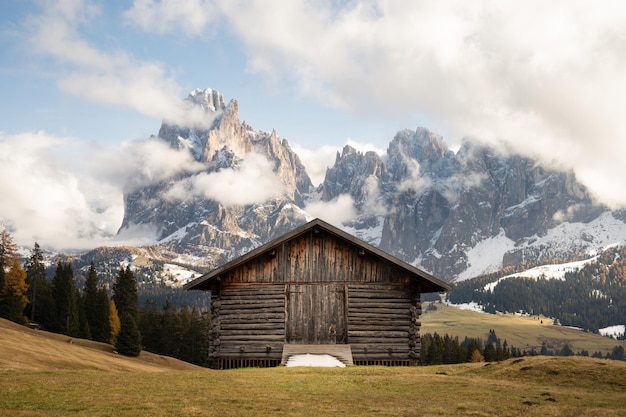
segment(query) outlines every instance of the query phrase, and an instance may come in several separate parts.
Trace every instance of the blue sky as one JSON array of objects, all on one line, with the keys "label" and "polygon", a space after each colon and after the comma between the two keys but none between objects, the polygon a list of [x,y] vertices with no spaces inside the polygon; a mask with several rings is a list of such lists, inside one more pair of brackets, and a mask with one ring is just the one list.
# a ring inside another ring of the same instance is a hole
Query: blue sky
[{"label": "blue sky", "polygon": [[[175,85],[170,89],[179,93],[170,98],[181,100],[192,90],[198,88],[213,88],[223,93],[226,100],[239,100],[241,117],[254,127],[265,130],[276,129],[281,136],[309,147],[327,144],[341,147],[350,138],[363,142],[378,142],[384,146],[390,137],[403,126],[399,121],[376,120],[325,104],[317,98],[301,92],[290,78],[281,73],[280,80],[271,80],[267,75],[251,69],[243,43],[228,28],[228,22],[220,22],[215,28],[207,27],[196,33],[187,33],[178,27],[186,25],[184,15],[174,24],[176,28],[162,32],[140,27],[124,14],[133,8],[133,2],[100,2],[63,1],[77,16],[64,18],[56,15],[49,20],[61,20],[74,31],[72,42],[84,41],[94,53],[109,54],[109,59],[114,60],[116,55],[122,54],[135,61],[131,65],[137,67],[154,64],[159,66],[162,80],[153,80],[154,85],[145,87],[160,88],[167,80]],[[46,50],[33,50],[33,22],[43,15],[55,15],[54,7],[43,7],[44,2],[17,0],[7,0],[8,8],[3,10],[2,75],[2,88],[9,100],[2,100],[0,110],[7,116],[1,130],[12,135],[24,131],[43,130],[54,135],[65,135],[103,142],[118,142],[157,133],[162,118],[157,114],[118,103],[114,105],[61,85],[72,73],[83,72],[86,65],[77,65],[74,60]],[[190,1],[199,9],[210,2]],[[143,2],[156,8],[168,2]],[[95,9],[90,12],[79,11],[90,6]],[[100,72],[100,68],[91,68],[95,72]]]},{"label": "blue sky", "polygon": [[[111,2],[100,0],[3,0],[0,21],[0,192],[0,218],[22,244],[30,245],[36,240],[54,247],[92,246],[101,236],[80,232],[97,228],[104,237],[115,233],[121,222],[124,188],[141,167],[120,167],[110,161],[143,158],[138,141],[157,133],[162,119],[183,121],[190,116],[181,112],[181,101],[193,88],[213,88],[238,101],[241,118],[257,129],[276,131],[296,149],[316,179],[334,159],[334,153],[346,143],[383,153],[397,130],[422,126],[441,134],[452,147],[469,137],[531,156],[558,167],[572,169],[598,200],[617,208],[626,204],[626,170],[622,155],[626,155],[626,8],[621,1],[511,1],[503,0],[461,1],[365,0],[361,1],[249,0],[132,0]],[[45,203],[33,202],[32,194]]]}]

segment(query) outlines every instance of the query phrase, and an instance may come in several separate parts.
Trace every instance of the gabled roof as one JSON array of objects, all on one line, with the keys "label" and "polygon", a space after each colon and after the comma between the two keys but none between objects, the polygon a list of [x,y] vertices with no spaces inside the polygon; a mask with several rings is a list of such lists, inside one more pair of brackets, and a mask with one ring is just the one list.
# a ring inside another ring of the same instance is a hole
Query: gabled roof
[{"label": "gabled roof", "polygon": [[220,266],[217,268],[184,285],[185,290],[201,289],[206,284],[210,281],[231,270],[238,267],[254,258],[267,252],[281,245],[286,242],[298,237],[317,227],[339,238],[349,242],[361,249],[370,253],[393,264],[419,279],[426,281],[427,292],[437,292],[450,290],[451,286],[447,283],[359,239],[349,234],[342,230],[317,218],[261,246],[256,248],[245,254]]}]

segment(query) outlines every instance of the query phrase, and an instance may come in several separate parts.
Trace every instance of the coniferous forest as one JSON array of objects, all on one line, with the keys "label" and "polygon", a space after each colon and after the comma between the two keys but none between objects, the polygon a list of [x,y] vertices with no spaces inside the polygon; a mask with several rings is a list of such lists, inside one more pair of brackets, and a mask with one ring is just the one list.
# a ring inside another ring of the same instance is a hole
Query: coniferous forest
[{"label": "coniferous forest", "polygon": [[[189,307],[183,304],[178,308],[173,301],[184,301],[185,297],[178,294],[182,291],[169,291],[170,299],[163,300],[168,292],[163,289],[153,289],[140,296],[137,285],[138,279],[129,267],[119,269],[113,277],[103,277],[98,274],[92,261],[86,277],[77,277],[71,262],[58,262],[50,277],[46,267],[40,245],[35,244],[28,259],[23,264],[10,234],[5,229],[0,234],[0,317],[25,325],[78,338],[88,339],[113,345],[118,353],[135,357],[143,350],[174,357],[203,366],[207,358],[208,346],[209,317],[205,309],[201,310],[195,305]],[[146,300],[143,305],[139,304],[142,298]],[[83,283],[79,289],[77,282]]]},{"label": "coniferous forest", "polygon": [[547,316],[559,321],[563,325],[572,326],[596,333],[602,328],[626,323],[626,247],[616,247],[603,252],[596,259],[576,271],[564,273],[564,279],[531,278],[517,277],[500,280],[492,289],[488,286],[511,272],[504,271],[457,283],[447,295],[447,299],[454,304],[475,302],[483,306],[484,311],[489,313],[502,312],[520,312]]}]

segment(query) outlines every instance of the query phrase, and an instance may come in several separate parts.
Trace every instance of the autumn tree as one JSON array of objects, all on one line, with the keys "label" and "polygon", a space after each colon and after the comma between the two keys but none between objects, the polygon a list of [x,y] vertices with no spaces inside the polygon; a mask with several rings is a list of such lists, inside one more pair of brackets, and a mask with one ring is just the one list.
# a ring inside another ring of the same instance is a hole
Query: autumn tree
[{"label": "autumn tree", "polygon": [[5,276],[10,266],[12,258],[17,256],[17,247],[13,241],[13,239],[11,235],[5,228],[1,227],[0,236],[0,291],[4,286]]},{"label": "autumn tree", "polygon": [[13,242],[11,235],[4,229],[0,235],[0,317],[22,324],[26,323],[25,318],[23,313],[28,301],[26,294],[27,290],[26,279],[26,273],[21,266],[16,246]]},{"label": "autumn tree", "polygon": [[110,334],[109,343],[113,345],[116,344],[121,325],[120,320],[116,306],[114,301],[112,299],[109,305],[109,324]]},{"label": "autumn tree", "polygon": [[0,292],[0,317],[2,317],[20,324],[27,324],[23,313],[28,301],[26,294],[27,289],[26,280],[26,273],[21,266],[18,257],[12,257],[8,270],[4,276],[3,288]]}]

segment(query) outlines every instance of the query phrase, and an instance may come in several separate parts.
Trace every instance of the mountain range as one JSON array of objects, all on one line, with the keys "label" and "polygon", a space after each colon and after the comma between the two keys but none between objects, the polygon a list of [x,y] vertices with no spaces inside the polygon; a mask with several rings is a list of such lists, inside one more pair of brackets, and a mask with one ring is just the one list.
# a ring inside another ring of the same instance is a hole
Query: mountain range
[{"label": "mountain range", "polygon": [[[137,249],[159,261],[192,265],[202,269],[213,268],[274,238],[311,219],[308,209],[314,206],[327,208],[327,213],[344,215],[344,221],[336,226],[448,282],[466,279],[508,266],[529,265],[578,259],[615,244],[622,244],[626,238],[626,212],[597,204],[572,171],[563,171],[526,156],[465,139],[454,152],[441,136],[422,127],[400,131],[390,140],[385,156],[345,146],[327,170],[323,182],[316,186],[312,182],[303,163],[287,141],[276,133],[255,129],[240,119],[237,100],[226,103],[221,93],[211,89],[191,91],[186,100],[192,105],[202,107],[211,123],[210,128],[174,125],[163,121],[158,134],[148,140],[162,141],[174,149],[192,155],[194,163],[166,180],[129,190],[124,197],[125,213],[119,234],[139,226],[155,229],[157,242],[153,246]],[[349,210],[337,203],[349,201]],[[342,206],[345,213],[331,213]]]}]

